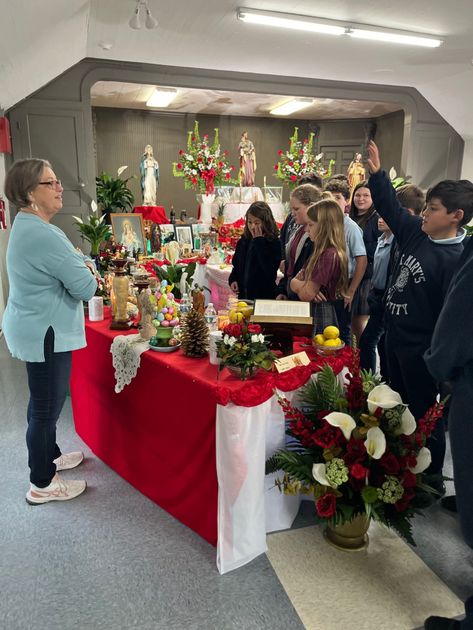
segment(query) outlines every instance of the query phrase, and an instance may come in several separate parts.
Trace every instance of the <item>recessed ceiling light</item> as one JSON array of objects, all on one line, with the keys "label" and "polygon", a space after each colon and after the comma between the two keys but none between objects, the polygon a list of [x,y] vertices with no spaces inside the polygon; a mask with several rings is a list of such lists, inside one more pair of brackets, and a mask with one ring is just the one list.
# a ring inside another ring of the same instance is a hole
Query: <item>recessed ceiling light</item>
[{"label": "recessed ceiling light", "polygon": [[177,95],[177,90],[173,89],[160,88],[156,88],[151,96],[145,104],[149,107],[164,108],[168,106],[175,99]]},{"label": "recessed ceiling light", "polygon": [[314,99],[308,98],[295,98],[287,102],[270,110],[270,114],[273,115],[286,116],[305,108],[314,103]]},{"label": "recessed ceiling light", "polygon": [[294,14],[243,8],[238,8],[237,13],[237,18],[244,22],[275,27],[307,31],[323,34],[338,35],[347,35],[351,37],[389,43],[428,47],[433,48],[441,45],[443,40],[424,34],[370,25],[356,24],[345,21],[334,20],[312,16],[303,16]]}]

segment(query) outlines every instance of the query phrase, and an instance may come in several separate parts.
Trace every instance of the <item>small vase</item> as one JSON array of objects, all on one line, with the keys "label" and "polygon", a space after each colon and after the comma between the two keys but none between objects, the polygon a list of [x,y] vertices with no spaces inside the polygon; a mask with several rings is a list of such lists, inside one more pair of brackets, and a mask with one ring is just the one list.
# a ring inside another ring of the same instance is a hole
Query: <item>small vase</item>
[{"label": "small vase", "polygon": [[[210,225],[212,222],[212,205],[215,199],[215,194],[201,194],[200,210],[200,217],[199,219],[202,224]],[[199,195],[197,199],[199,200]]]},{"label": "small vase", "polygon": [[227,365],[227,368],[230,373],[241,380],[247,380],[252,378],[256,375],[257,369],[256,367],[252,368],[248,370],[243,373],[242,369],[240,367]]},{"label": "small vase", "polygon": [[112,281],[112,285],[114,300],[114,308],[113,317],[110,328],[120,330],[129,328],[128,323],[129,320],[127,312],[127,307],[129,288],[129,280],[125,268],[128,261],[119,259],[114,261],[114,276]]},{"label": "small vase", "polygon": [[367,533],[371,519],[365,514],[358,514],[351,520],[341,525],[335,526],[328,523],[324,532],[324,536],[327,542],[338,549],[346,551],[359,551],[364,549],[368,546],[369,538]]}]

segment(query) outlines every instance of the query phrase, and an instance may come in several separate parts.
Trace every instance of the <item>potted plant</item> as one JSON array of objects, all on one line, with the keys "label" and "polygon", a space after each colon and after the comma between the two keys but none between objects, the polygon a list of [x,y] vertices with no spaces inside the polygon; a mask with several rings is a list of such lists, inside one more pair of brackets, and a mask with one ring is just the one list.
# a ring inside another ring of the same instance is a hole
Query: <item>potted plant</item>
[{"label": "potted plant", "polygon": [[93,213],[84,220],[77,216],[73,216],[76,225],[82,237],[89,242],[91,247],[90,256],[94,258],[98,256],[101,243],[108,240],[111,235],[110,227],[105,222],[105,215],[99,218],[97,215],[97,204],[93,200],[91,204],[92,212]]},{"label": "potted plant", "polygon": [[276,357],[270,350],[259,325],[247,322],[243,317],[241,323],[229,324],[224,328],[222,340],[217,342],[217,355],[220,360],[219,370],[228,367],[229,371],[243,380],[250,378],[260,369],[270,370]]},{"label": "potted plant", "polygon": [[336,546],[351,549],[363,548],[367,543],[366,532],[371,518],[396,530],[408,543],[415,544],[412,536],[411,519],[423,508],[431,504],[437,491],[428,484],[438,482],[438,476],[428,476],[425,472],[431,461],[430,451],[425,445],[442,413],[443,405],[438,403],[417,423],[400,396],[370,372],[360,371],[358,351],[354,350],[346,384],[342,385],[330,367],[326,366],[318,373],[317,378],[304,387],[300,396],[301,410],[284,398],[279,400],[286,417],[286,432],[289,438],[286,448],[279,450],[266,463],[266,474],[283,471],[283,477],[275,480],[281,492],[292,494],[300,492],[313,493],[316,507],[316,520],[326,523],[325,537]]},{"label": "potted plant", "polygon": [[101,208],[102,214],[106,216],[106,222],[110,223],[110,213],[131,211],[133,209],[134,197],[127,184],[129,180],[136,176],[132,176],[124,180],[120,176],[128,166],[121,166],[117,172],[117,177],[113,177],[106,172],[102,172],[96,179],[97,200]]}]

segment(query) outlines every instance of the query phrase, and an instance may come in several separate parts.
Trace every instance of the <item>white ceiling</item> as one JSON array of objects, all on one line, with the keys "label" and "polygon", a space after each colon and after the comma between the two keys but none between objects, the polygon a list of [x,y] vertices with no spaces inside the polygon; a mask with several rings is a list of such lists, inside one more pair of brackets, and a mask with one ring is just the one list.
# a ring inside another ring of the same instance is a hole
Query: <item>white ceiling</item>
[{"label": "white ceiling", "polygon": [[[176,97],[167,108],[147,108],[146,103],[156,86],[121,82],[101,81],[94,84],[91,90],[91,102],[93,106],[152,110],[172,112],[243,116],[270,117],[269,110],[292,99],[286,95],[262,94],[201,89],[178,88]],[[312,105],[292,114],[290,119],[312,120],[362,118],[378,117],[401,109],[399,104],[387,102],[380,103],[371,101],[316,98]],[[161,88],[169,88],[162,84]]]},{"label": "white ceiling", "polygon": [[[470,104],[473,98],[473,2],[469,0],[396,0],[334,0],[330,1],[294,0],[290,6],[290,12],[423,32],[441,36],[446,42],[438,49],[422,49],[275,29],[245,24],[236,19],[236,9],[245,0],[173,0],[149,0],[152,11],[160,23],[156,30],[133,31],[127,26],[136,2],[132,0],[0,0],[0,108],[9,108],[86,56],[178,66],[279,75],[409,86],[416,87],[450,124],[466,139],[473,139],[473,109]],[[270,10],[288,11],[287,0],[248,0],[248,7]],[[111,45],[110,51],[102,49],[102,43]]]}]

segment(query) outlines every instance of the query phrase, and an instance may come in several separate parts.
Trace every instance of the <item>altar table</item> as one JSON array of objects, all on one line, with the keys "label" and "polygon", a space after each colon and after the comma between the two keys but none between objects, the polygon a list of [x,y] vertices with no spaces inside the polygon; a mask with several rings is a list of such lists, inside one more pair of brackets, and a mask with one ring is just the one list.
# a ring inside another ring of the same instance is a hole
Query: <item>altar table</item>
[{"label": "altar table", "polygon": [[[100,322],[86,322],[87,347],[73,353],[71,392],[74,420],[77,433],[98,457],[141,492],[213,545],[217,545],[217,564],[221,574],[240,566],[266,551],[265,532],[290,527],[298,509],[298,498],[284,496],[271,486],[275,482],[264,474],[265,458],[285,444],[284,419],[273,391],[277,389],[289,398],[327,360],[319,358],[306,367],[298,367],[283,374],[261,372],[256,378],[246,382],[239,381],[224,369],[217,378],[217,367],[210,364],[208,358],[196,359],[185,357],[181,350],[167,354],[149,350],[141,355],[141,365],[134,380],[119,395],[114,392],[115,381],[110,348],[113,338],[122,331],[109,331],[110,319]],[[329,360],[338,373],[347,361],[348,353]]]}]

